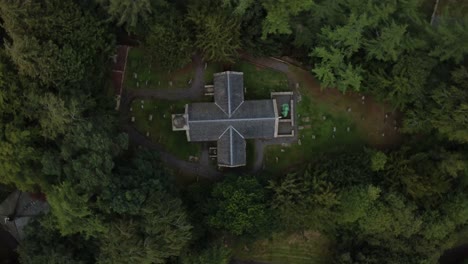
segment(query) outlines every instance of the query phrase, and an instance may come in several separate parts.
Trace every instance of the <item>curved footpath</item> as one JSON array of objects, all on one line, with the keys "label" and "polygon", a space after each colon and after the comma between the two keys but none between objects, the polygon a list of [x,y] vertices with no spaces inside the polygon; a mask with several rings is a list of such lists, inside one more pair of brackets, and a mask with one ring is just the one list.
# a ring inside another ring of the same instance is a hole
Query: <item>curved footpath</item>
[{"label": "curved footpath", "polygon": [[135,144],[147,147],[150,149],[157,150],[160,154],[161,160],[166,163],[171,167],[186,174],[195,174],[205,178],[216,179],[221,177],[221,173],[211,165],[208,155],[208,150],[205,146],[198,164],[179,159],[170,153],[164,151],[161,145],[151,141],[138,131],[132,125],[128,124],[129,112],[130,105],[133,100],[137,98],[150,98],[172,100],[194,99],[198,99],[203,96],[204,82],[204,67],[203,62],[200,56],[196,56],[192,59],[195,65],[195,75],[189,88],[175,89],[143,89],[132,91],[125,90],[122,96],[120,111],[124,130],[128,133],[130,141]]},{"label": "curved footpath", "polygon": [[[193,61],[195,65],[195,74],[190,88],[176,89],[142,89],[129,91],[125,90],[122,95],[121,106],[120,108],[124,130],[128,133],[130,139],[133,143],[157,150],[161,153],[161,159],[170,166],[183,172],[189,174],[196,174],[202,177],[213,179],[219,178],[221,174],[218,170],[211,165],[208,156],[208,151],[206,147],[203,147],[203,151],[199,163],[193,163],[180,159],[169,153],[165,152],[160,144],[155,143],[148,139],[128,123],[130,103],[137,98],[149,98],[171,100],[182,100],[186,99],[193,100],[199,99],[203,97],[204,85],[204,62],[200,56],[194,56]],[[295,84],[297,81],[292,73],[290,73],[288,64],[271,58],[255,58],[246,54],[241,54],[241,58],[252,63],[260,66],[270,68],[285,73],[288,79],[290,90],[294,91],[294,98],[298,97],[295,89]],[[297,124],[295,124],[295,136],[290,138],[277,138],[269,140],[255,140],[255,161],[253,167],[254,172],[261,170],[263,165],[264,153],[265,146],[284,143],[294,143],[297,139]]]},{"label": "curved footpath", "polygon": [[[268,57],[257,58],[244,53],[240,54],[242,59],[258,66],[272,69],[283,73],[287,76],[289,88],[293,92],[294,102],[294,109],[298,109],[296,107],[298,91],[296,91],[296,85],[297,81],[295,77],[289,70],[289,66],[287,63]],[[263,140],[261,139],[255,140],[255,158],[253,166],[253,171],[256,172],[263,169],[264,153],[265,147],[272,145],[276,145],[284,143],[291,144],[297,141],[298,137],[297,122],[294,122],[294,131],[295,135],[292,137],[286,137]]]}]

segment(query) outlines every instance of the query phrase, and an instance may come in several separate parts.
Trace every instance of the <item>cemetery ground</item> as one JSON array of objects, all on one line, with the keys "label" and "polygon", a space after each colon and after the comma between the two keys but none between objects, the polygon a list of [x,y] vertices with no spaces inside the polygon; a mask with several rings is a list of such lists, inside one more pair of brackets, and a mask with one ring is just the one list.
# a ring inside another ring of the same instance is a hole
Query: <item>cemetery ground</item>
[{"label": "cemetery ground", "polygon": [[201,144],[187,142],[185,133],[177,133],[172,131],[171,114],[178,112],[183,112],[185,104],[190,102],[186,101],[149,100],[137,99],[132,102],[131,106],[131,113],[134,124],[138,131],[153,141],[162,145],[164,150],[173,154],[178,158],[186,160],[190,157],[198,157],[201,149]]},{"label": "cemetery ground", "polygon": [[295,144],[272,145],[267,147],[265,152],[264,169],[271,172],[280,171],[311,160],[321,153],[353,148],[361,148],[368,145],[378,148],[388,148],[396,145],[400,142],[401,134],[399,133],[400,115],[384,103],[380,103],[367,96],[353,92],[341,93],[335,89],[321,88],[310,72],[289,64],[289,74],[296,81],[297,107],[298,139]]},{"label": "cemetery ground", "polygon": [[317,264],[322,264],[330,263],[332,257],[330,250],[331,242],[324,236],[317,232],[307,231],[303,233],[274,233],[271,238],[258,240],[250,244],[247,244],[237,241],[230,245],[236,258],[242,260],[255,261],[263,263],[276,264],[282,264],[286,263],[291,264],[308,264],[312,263]]},{"label": "cemetery ground", "polygon": [[143,89],[159,89],[176,88],[176,89],[189,87],[195,71],[195,66],[192,62],[182,68],[170,72],[168,71],[159,69],[157,65],[152,65],[147,57],[145,57],[145,51],[141,48],[132,48],[129,50],[128,57],[127,68],[125,72],[124,85],[125,88],[130,90]]},{"label": "cemetery ground", "polygon": [[[268,99],[272,91],[287,91],[292,89],[297,93],[296,118],[298,131],[297,142],[291,144],[269,145],[265,148],[263,169],[272,172],[279,171],[299,164],[306,160],[310,160],[322,152],[337,150],[344,148],[360,148],[366,145],[371,145],[375,147],[386,147],[391,146],[398,142],[398,114],[392,113],[390,108],[362,95],[350,92],[343,94],[334,89],[321,89],[310,72],[286,63],[286,73],[244,60],[239,60],[236,64],[226,66],[220,63],[201,63],[204,69],[202,77],[205,84],[213,84],[213,73],[225,70],[240,71],[244,73],[245,99]],[[187,142],[185,133],[172,132],[170,118],[171,114],[183,111],[184,104],[199,101],[212,101],[212,97],[204,96],[197,100],[180,100],[168,101],[157,99],[136,98],[132,103],[133,115],[135,119],[135,127],[154,142],[163,146],[164,150],[183,160],[197,162],[201,152],[201,144]],[[131,91],[136,87],[129,88],[127,84],[146,78],[141,74],[135,79],[130,66],[126,73],[127,79],[125,87]],[[252,169],[254,164],[252,154],[255,143],[247,145],[249,155],[247,170]],[[143,54],[141,49],[131,49],[129,55],[135,58],[142,58]],[[194,78],[195,65],[188,76],[185,71],[180,79],[189,80]],[[179,82],[181,91],[188,90],[190,86],[189,81]],[[294,87],[288,82],[288,78],[294,82]],[[150,86],[142,89],[154,89]],[[171,90],[167,83],[166,89]],[[146,103],[141,107],[142,100]],[[149,120],[151,114],[153,119]]]}]

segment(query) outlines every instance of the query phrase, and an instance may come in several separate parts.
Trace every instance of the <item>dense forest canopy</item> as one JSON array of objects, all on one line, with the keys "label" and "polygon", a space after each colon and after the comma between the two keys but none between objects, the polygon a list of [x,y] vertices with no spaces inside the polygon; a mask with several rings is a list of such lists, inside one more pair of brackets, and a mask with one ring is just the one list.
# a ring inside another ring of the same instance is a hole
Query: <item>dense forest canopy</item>
[{"label": "dense forest canopy", "polygon": [[[460,0],[437,6],[435,1],[411,0],[258,0],[200,0],[176,1],[154,0],[0,0],[2,47],[0,51],[0,179],[2,190],[17,189],[45,194],[52,211],[28,226],[27,235],[18,250],[20,263],[228,263],[232,255],[222,240],[227,237],[251,241],[269,236],[274,232],[302,232],[313,230],[331,238],[334,263],[437,263],[442,252],[458,243],[457,234],[466,229],[468,221],[468,7]],[[398,148],[348,150],[311,157],[307,163],[273,175],[263,172],[245,175],[232,173],[219,182],[196,183],[182,188],[174,183],[174,173],[162,163],[158,152],[136,148],[122,131],[118,114],[114,109],[114,98],[108,96],[110,64],[118,39],[135,39],[148,53],[147,58],[165,70],[179,69],[199,53],[205,61],[234,62],[240,50],[256,56],[288,56],[297,60],[310,70],[325,89],[337,89],[341,92],[358,91],[375,97],[403,113],[404,142]]]}]

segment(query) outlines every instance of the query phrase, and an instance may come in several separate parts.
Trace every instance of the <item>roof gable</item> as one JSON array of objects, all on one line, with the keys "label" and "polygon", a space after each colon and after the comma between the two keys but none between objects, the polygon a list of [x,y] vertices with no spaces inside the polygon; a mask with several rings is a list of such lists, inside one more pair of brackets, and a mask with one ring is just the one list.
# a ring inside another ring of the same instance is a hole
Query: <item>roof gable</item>
[{"label": "roof gable", "polygon": [[226,166],[231,167],[242,166],[246,164],[246,143],[244,137],[233,127],[231,126],[226,129],[217,142],[218,156],[218,164],[221,166]]},{"label": "roof gable", "polygon": [[238,108],[244,101],[243,73],[239,72],[225,71],[227,72],[218,73],[214,74],[214,85],[215,89],[214,94],[215,103],[226,115],[230,117]]}]

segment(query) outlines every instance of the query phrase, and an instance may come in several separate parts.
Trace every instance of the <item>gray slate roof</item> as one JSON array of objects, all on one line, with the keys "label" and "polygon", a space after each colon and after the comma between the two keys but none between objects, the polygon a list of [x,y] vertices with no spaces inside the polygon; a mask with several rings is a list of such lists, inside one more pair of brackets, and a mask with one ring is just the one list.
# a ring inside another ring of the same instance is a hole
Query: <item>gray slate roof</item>
[{"label": "gray slate roof", "polygon": [[31,218],[47,212],[49,211],[49,207],[48,203],[44,200],[39,200],[33,197],[30,193],[22,192],[17,190],[9,195],[4,201],[0,203],[0,225],[7,231],[14,236],[16,240],[19,241],[24,238],[24,227],[27,225]]},{"label": "gray slate roof", "polygon": [[188,105],[188,131],[187,135],[189,141],[217,141],[218,157],[218,165],[232,167],[245,165],[246,157],[245,149],[246,145],[245,139],[263,138],[266,139],[275,137],[275,125],[278,118],[273,100],[254,100],[244,101],[243,73],[239,72],[223,72],[214,74],[214,103],[195,103]]},{"label": "gray slate roof", "polygon": [[[246,143],[243,137],[234,127],[230,126],[223,134],[219,139],[217,148],[218,148],[218,164],[221,166],[246,165]],[[220,149],[224,151],[219,151]]]}]

